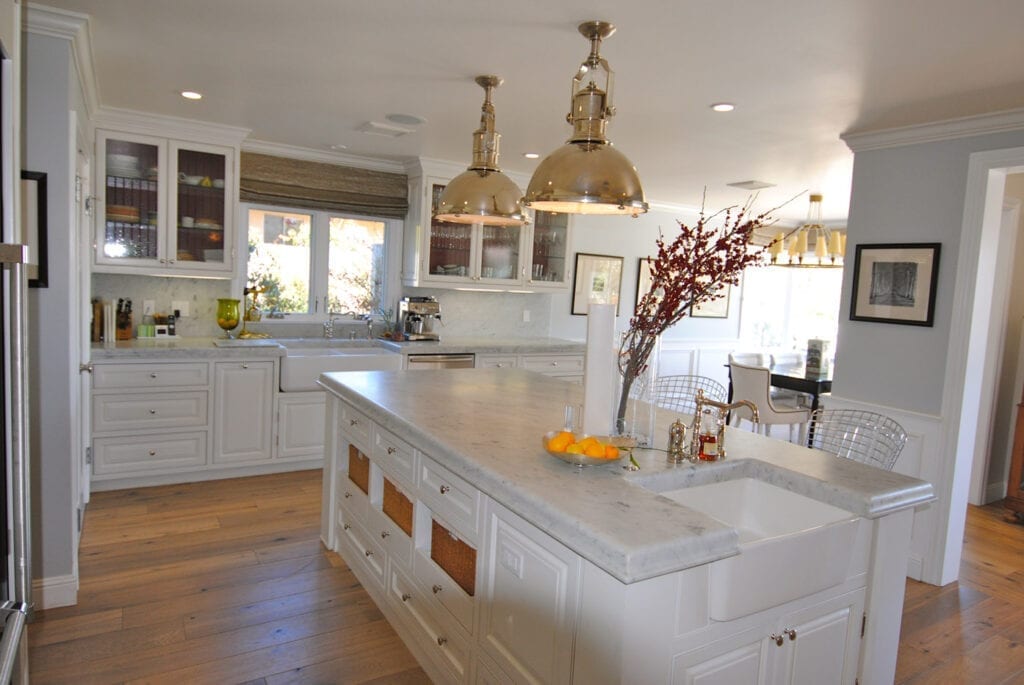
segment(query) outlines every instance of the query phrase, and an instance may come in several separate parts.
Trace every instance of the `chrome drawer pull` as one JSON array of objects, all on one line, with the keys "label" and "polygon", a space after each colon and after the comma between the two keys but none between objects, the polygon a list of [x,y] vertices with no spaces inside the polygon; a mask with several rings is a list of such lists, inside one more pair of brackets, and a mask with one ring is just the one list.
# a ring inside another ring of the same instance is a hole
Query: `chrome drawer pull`
[{"label": "chrome drawer pull", "polygon": [[387,449],[387,454],[392,455],[390,454],[394,454],[397,450],[396,448],[392,446],[388,446]]},{"label": "chrome drawer pull", "polygon": [[348,499],[351,497],[351,493],[349,492],[344,492],[343,498]]},{"label": "chrome drawer pull", "polygon": [[436,639],[438,646],[442,647],[447,644],[448,641],[446,637],[440,636]]},{"label": "chrome drawer pull", "polygon": [[358,425],[358,420],[352,419],[350,421],[350,426],[354,426]]},{"label": "chrome drawer pull", "polygon": [[382,539],[386,539],[389,537],[390,533],[388,531],[385,531],[381,532],[381,537]]},{"label": "chrome drawer pull", "polygon": [[774,641],[777,646],[782,646],[784,642],[784,636],[777,634],[771,634],[770,639]]},{"label": "chrome drawer pull", "polygon": [[441,592],[443,589],[443,587],[437,584],[432,585],[432,590],[433,594],[437,594]]},{"label": "chrome drawer pull", "polygon": [[156,454],[156,450],[152,449],[149,450],[149,455],[151,456],[155,456]]},{"label": "chrome drawer pull", "polygon": [[407,602],[410,598],[411,600],[411,595],[407,593],[403,593],[401,596],[401,601],[403,602]]},{"label": "chrome drawer pull", "polygon": [[348,530],[351,528],[351,525],[347,523],[343,524],[343,530],[347,531]]},{"label": "chrome drawer pull", "polygon": [[367,558],[371,557],[373,554],[374,553],[370,550],[368,550],[364,553]]},{"label": "chrome drawer pull", "polygon": [[447,485],[441,485],[440,488],[440,492],[442,495],[446,494],[450,491],[450,487]]},{"label": "chrome drawer pull", "polygon": [[149,374],[150,378],[155,379],[157,378],[157,373],[153,372]]},{"label": "chrome drawer pull", "polygon": [[157,413],[155,409],[150,409],[149,412],[151,415],[155,415]]},{"label": "chrome drawer pull", "polygon": [[242,363],[241,366],[242,369],[248,369],[248,364],[246,363]]},{"label": "chrome drawer pull", "polygon": [[795,640],[797,636],[797,633],[795,629],[787,629],[783,631],[788,635],[788,636],[791,641]]},{"label": "chrome drawer pull", "polygon": [[558,366],[558,362],[556,361],[552,361],[551,364],[552,367],[556,367]]}]

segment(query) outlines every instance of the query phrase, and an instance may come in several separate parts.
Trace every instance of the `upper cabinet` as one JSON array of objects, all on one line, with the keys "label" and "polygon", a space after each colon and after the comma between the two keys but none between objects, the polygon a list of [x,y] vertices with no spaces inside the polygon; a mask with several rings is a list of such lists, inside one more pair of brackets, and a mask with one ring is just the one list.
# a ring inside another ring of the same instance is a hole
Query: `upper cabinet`
[{"label": "upper cabinet", "polygon": [[97,272],[117,272],[143,275],[231,277],[234,264],[234,235],[238,190],[237,173],[239,141],[223,145],[176,136],[153,135],[160,128],[158,123],[122,129],[98,128],[96,138],[96,233],[93,270]]},{"label": "upper cabinet", "polygon": [[439,197],[445,186],[445,179],[436,177],[412,178],[410,218],[406,225],[405,253],[403,263],[403,283],[408,286],[492,290],[567,291],[569,282],[568,245],[570,236],[568,215],[536,212],[532,224],[521,226],[492,226],[477,224],[459,224],[436,221],[432,218]]}]

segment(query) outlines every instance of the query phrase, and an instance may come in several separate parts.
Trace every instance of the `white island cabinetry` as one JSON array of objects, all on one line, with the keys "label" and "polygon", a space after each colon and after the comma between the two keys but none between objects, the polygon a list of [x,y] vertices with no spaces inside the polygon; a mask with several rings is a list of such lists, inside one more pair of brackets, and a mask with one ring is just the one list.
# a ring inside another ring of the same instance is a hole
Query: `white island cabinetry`
[{"label": "white island cabinetry", "polygon": [[[578,469],[549,458],[536,443],[543,418],[579,396],[576,386],[517,371],[455,370],[443,379],[406,371],[327,375],[329,422],[322,538],[343,556],[432,678],[439,682],[510,683],[845,683],[891,681],[896,653],[887,636],[898,633],[906,540],[913,506],[932,497],[930,485],[885,473],[877,486],[861,482],[866,472],[840,464],[835,481],[810,492],[848,507],[853,534],[849,562],[834,582],[789,594],[772,604],[738,609],[725,620],[716,620],[712,578],[739,551],[734,531],[647,489],[617,468]],[[783,472],[772,459],[785,451],[791,469],[822,473],[820,460],[836,458],[793,446],[767,448],[766,462],[741,459],[709,467],[679,466],[668,477],[711,477],[722,466],[770,480]],[[472,409],[483,431],[462,426],[449,435],[438,429],[443,416]],[[637,451],[641,469],[656,477],[666,469],[663,454]],[[737,433],[732,454],[770,442]],[[524,415],[502,419],[511,405]]]}]

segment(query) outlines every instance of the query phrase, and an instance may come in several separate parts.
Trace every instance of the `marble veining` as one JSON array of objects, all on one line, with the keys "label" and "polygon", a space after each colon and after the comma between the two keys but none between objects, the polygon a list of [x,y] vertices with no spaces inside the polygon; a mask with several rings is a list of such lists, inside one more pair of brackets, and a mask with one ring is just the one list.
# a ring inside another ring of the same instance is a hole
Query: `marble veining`
[{"label": "marble veining", "polygon": [[[408,372],[352,372],[323,374],[322,385],[477,488],[623,582],[630,583],[738,554],[738,531],[655,492],[749,475],[871,519],[933,500],[932,485],[900,474],[882,471],[824,453],[730,428],[730,460],[709,464],[667,465],[664,450],[635,450],[641,471],[630,475],[618,464],[579,468],[553,458],[542,449],[540,435],[561,425],[565,405],[582,402],[581,387],[520,370],[455,369]],[[675,417],[667,412],[659,416],[659,433],[667,444],[667,424]]]}]

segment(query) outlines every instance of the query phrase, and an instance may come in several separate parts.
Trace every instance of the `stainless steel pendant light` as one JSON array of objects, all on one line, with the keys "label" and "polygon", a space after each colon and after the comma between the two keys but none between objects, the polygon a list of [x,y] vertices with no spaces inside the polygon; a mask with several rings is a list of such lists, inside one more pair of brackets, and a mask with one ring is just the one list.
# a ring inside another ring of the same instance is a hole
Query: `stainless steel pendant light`
[{"label": "stainless steel pendant light", "polygon": [[573,133],[567,143],[544,159],[531,178],[524,201],[530,208],[555,212],[585,214],[627,214],[635,216],[648,210],[637,171],[627,157],[613,147],[606,135],[606,125],[616,111],[612,104],[613,71],[599,53],[601,41],[614,33],[615,27],[606,21],[589,21],[578,26],[579,32],[591,42],[590,54],[581,65],[572,82],[571,109],[566,119],[573,125]]},{"label": "stainless steel pendant light", "polygon": [[441,221],[459,223],[477,223],[491,225],[519,225],[527,222],[520,202],[521,194],[519,187],[499,170],[498,164],[500,134],[495,131],[495,111],[491,100],[493,90],[502,83],[501,77],[490,75],[476,76],[475,82],[486,90],[482,109],[480,127],[473,134],[473,155],[472,162],[468,169],[448,183],[439,199],[434,218]]}]

